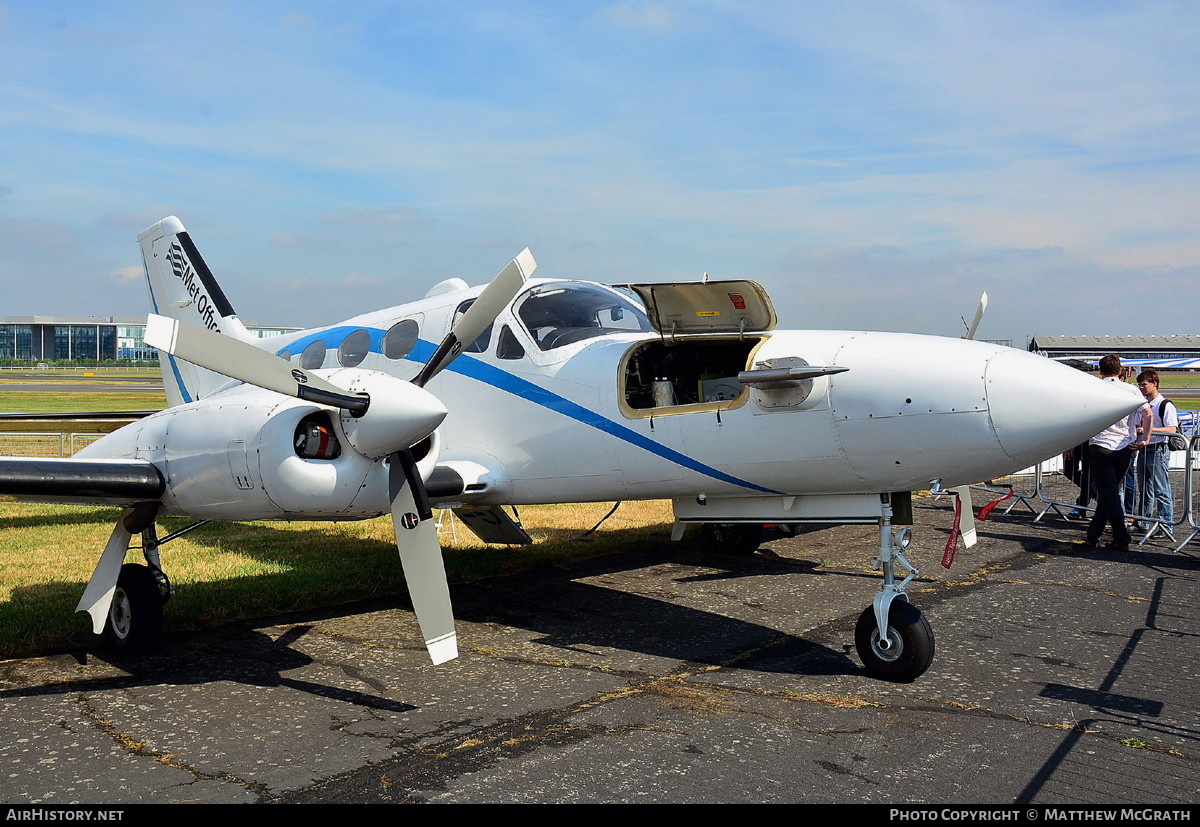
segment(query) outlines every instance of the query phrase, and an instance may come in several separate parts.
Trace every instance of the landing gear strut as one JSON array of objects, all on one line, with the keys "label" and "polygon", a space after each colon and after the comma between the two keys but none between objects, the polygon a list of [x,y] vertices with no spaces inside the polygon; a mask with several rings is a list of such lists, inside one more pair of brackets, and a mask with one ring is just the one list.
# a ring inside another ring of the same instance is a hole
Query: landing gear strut
[{"label": "landing gear strut", "polygon": [[121,566],[103,634],[105,640],[114,648],[130,654],[139,654],[155,650],[161,639],[163,627],[163,607],[173,592],[171,585],[160,564],[159,548],[163,542],[158,539],[154,523],[152,519],[141,531],[143,555],[147,564],[127,563]]},{"label": "landing gear strut", "polygon": [[[929,624],[921,612],[909,603],[904,589],[920,572],[907,561],[902,552],[911,543],[911,530],[907,528],[894,532],[891,526],[892,513],[889,495],[883,495],[883,514],[880,520],[880,551],[875,561],[875,568],[883,571],[883,583],[871,606],[866,609],[858,619],[855,635],[856,648],[868,674],[881,679],[897,682],[911,682],[927,670],[934,656],[934,638]],[[895,565],[897,561],[910,572],[900,583],[895,583]]]}]

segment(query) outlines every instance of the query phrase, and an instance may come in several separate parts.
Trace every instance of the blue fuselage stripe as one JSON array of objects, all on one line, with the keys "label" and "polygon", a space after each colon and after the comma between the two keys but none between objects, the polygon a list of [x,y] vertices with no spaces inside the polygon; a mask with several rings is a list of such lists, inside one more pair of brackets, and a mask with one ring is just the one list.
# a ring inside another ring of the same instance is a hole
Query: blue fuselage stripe
[{"label": "blue fuselage stripe", "polygon": [[[651,439],[598,413],[527,380],[464,353],[457,357],[445,370],[476,380],[563,415],[694,471],[727,483],[774,495],[782,493],[730,475]],[[335,327],[293,341],[278,352],[298,353],[314,341],[323,341],[328,349],[336,349],[345,337],[356,330],[367,329],[371,336],[371,352],[382,353],[383,330],[352,327]],[[418,340],[412,351],[404,359],[423,365],[433,354],[437,346],[425,340]]]}]

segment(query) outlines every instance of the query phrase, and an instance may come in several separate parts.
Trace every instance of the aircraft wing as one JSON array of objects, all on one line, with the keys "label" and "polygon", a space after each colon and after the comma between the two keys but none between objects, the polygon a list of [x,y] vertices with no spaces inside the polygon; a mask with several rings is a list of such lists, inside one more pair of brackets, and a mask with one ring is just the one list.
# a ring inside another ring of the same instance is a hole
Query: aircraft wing
[{"label": "aircraft wing", "polygon": [[88,419],[123,420],[144,418],[159,412],[155,409],[141,409],[137,410],[89,411],[42,413],[0,413],[0,420],[21,421],[51,421]]},{"label": "aircraft wing", "polygon": [[0,457],[0,498],[34,502],[48,502],[126,505],[159,500],[165,492],[166,483],[159,469],[152,462],[132,459],[61,459]]}]

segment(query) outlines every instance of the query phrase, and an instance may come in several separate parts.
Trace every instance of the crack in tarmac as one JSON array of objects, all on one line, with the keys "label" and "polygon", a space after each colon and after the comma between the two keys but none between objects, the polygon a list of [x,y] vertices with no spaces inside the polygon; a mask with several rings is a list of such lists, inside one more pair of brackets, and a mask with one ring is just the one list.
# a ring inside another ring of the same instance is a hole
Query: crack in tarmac
[{"label": "crack in tarmac", "polygon": [[163,765],[184,771],[192,775],[194,781],[213,780],[230,782],[243,787],[261,796],[264,791],[262,785],[250,782],[228,773],[217,773],[205,772],[179,760],[175,754],[151,749],[146,743],[123,731],[113,722],[103,717],[83,694],[75,699],[75,705],[80,715],[127,752],[133,755],[151,758]]}]

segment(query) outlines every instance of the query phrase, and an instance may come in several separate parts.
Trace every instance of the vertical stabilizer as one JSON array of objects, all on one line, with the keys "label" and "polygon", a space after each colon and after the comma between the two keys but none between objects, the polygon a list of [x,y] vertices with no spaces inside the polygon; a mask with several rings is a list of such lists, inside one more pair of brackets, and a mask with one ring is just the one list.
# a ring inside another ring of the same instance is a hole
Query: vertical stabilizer
[{"label": "vertical stabilizer", "polygon": [[[163,316],[192,323],[243,341],[254,341],[241,322],[179,219],[171,215],[140,233],[138,237],[145,267],[153,312]],[[226,377],[161,352],[159,356],[168,405],[174,406],[201,398],[229,381]]]}]

